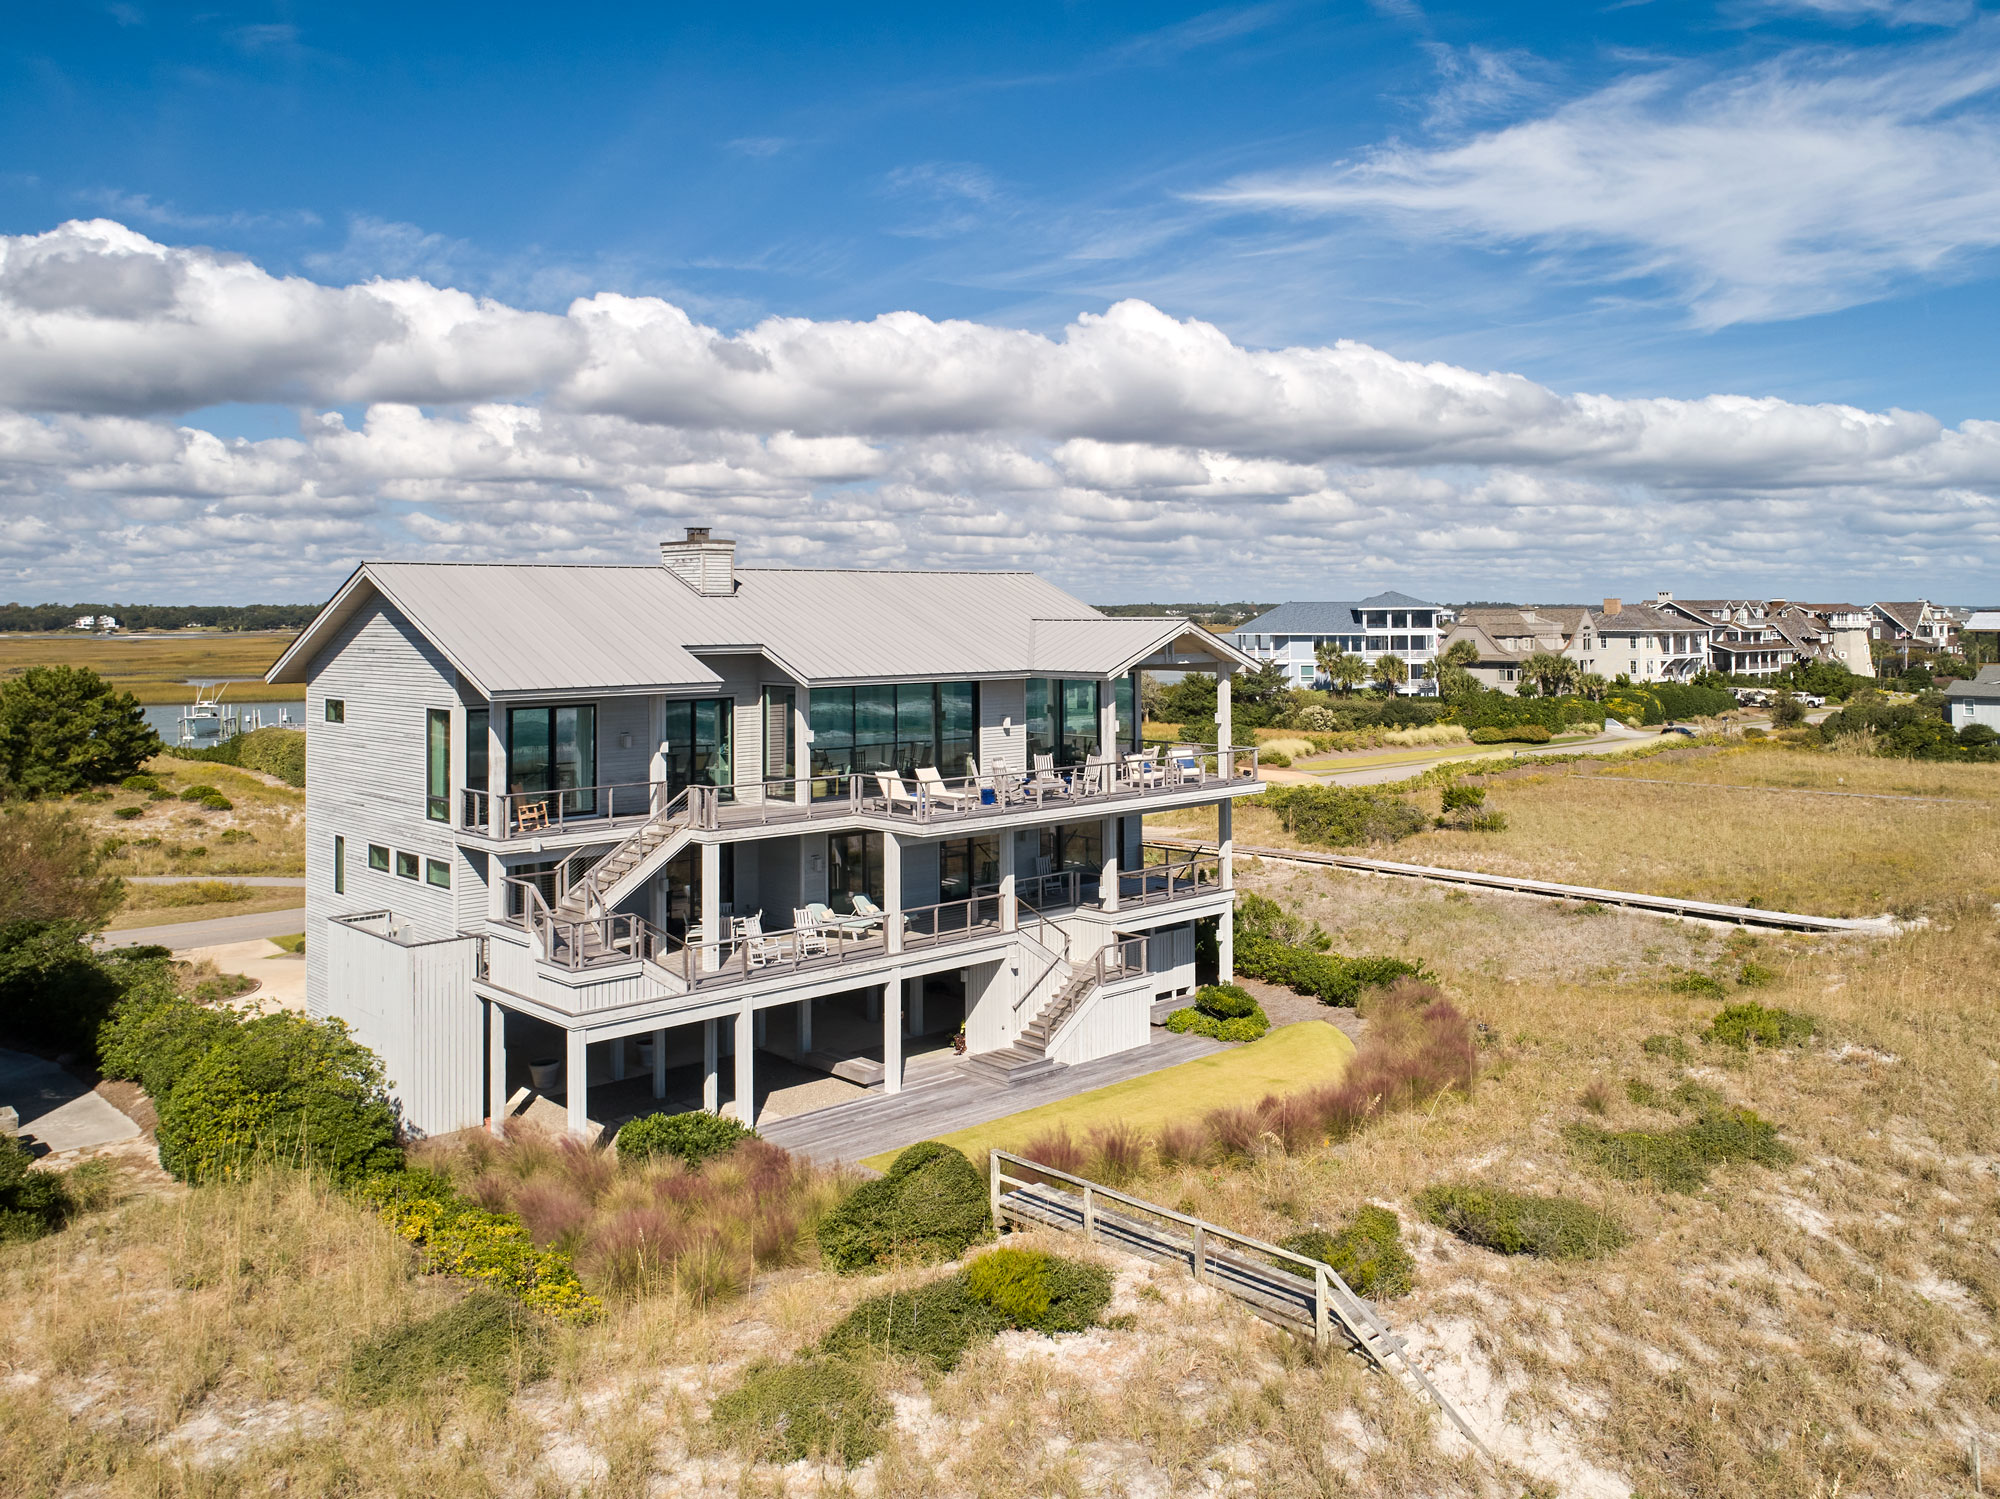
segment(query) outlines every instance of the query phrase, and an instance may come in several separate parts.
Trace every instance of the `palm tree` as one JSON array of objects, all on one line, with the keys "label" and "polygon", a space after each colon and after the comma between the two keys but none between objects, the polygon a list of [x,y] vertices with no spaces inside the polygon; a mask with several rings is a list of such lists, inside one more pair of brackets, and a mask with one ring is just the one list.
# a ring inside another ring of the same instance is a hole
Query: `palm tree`
[{"label": "palm tree", "polygon": [[1606,678],[1597,673],[1584,673],[1577,683],[1578,694],[1592,701],[1602,701],[1606,694],[1610,685]]},{"label": "palm tree", "polygon": [[1368,677],[1367,664],[1357,655],[1329,648],[1323,648],[1327,653],[1319,657],[1320,666],[1345,696]]},{"label": "palm tree", "polygon": [[1578,670],[1574,661],[1549,651],[1537,651],[1529,656],[1522,664],[1521,670],[1524,677],[1535,682],[1541,696],[1557,696],[1574,682]]},{"label": "palm tree", "polygon": [[1377,658],[1372,669],[1373,676],[1378,683],[1387,687],[1392,695],[1400,684],[1407,682],[1409,674],[1407,664],[1398,656],[1386,653]]},{"label": "palm tree", "polygon": [[1437,681],[1440,699],[1453,699],[1466,694],[1478,686],[1469,669],[1479,658],[1478,649],[1470,639],[1460,638],[1452,643],[1443,654],[1425,664],[1425,677]]}]

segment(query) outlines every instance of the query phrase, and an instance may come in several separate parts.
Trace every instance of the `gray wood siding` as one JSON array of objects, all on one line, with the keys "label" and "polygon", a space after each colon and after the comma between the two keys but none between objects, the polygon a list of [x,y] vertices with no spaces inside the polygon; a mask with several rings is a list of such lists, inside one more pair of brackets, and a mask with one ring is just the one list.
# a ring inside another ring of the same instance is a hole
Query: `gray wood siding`
[{"label": "gray wood siding", "polygon": [[400,1103],[404,1124],[416,1134],[438,1134],[475,1126],[483,1119],[483,1016],[472,986],[476,943],[468,938],[406,946],[378,934],[340,922],[328,922],[322,938],[330,987],[342,1017],[353,1027],[355,1039],[381,1058],[392,1096]]},{"label": "gray wood siding", "polygon": [[[342,1014],[329,992],[324,946],[328,915],[389,908],[425,937],[443,937],[457,930],[456,888],[465,875],[450,823],[429,821],[425,815],[426,712],[433,708],[450,710],[459,700],[456,672],[393,607],[378,602],[358,613],[312,665],[307,690],[307,1002],[313,1015]],[[454,871],[452,891],[425,884],[422,878],[423,859],[442,859]],[[345,894],[333,892],[333,840],[345,838]],[[419,855],[419,879],[398,878],[393,872],[396,849]],[[372,842],[392,850],[390,871],[369,870],[366,850]],[[329,697],[345,702],[345,722],[326,723],[324,705]]]},{"label": "gray wood siding", "polygon": [[983,772],[996,764],[1003,764],[1016,772],[1027,768],[1027,734],[1023,719],[1025,708],[1025,679],[983,681],[980,685],[980,705],[979,762]]}]

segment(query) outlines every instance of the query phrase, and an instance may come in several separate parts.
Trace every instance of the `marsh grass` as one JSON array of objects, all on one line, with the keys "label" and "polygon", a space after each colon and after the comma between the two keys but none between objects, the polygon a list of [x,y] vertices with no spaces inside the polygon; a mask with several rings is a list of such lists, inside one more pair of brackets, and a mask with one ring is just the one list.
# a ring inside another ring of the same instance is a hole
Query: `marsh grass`
[{"label": "marsh grass", "polygon": [[[304,874],[304,792],[272,779],[230,766],[156,756],[144,769],[161,790],[113,788],[107,801],[74,802],[77,816],[102,838],[118,842],[109,869],[123,875],[229,876]],[[214,786],[232,805],[228,811],[210,810],[199,803],[181,800],[181,792],[198,785]],[[260,892],[252,901],[274,896],[297,904],[300,892]]]},{"label": "marsh grass", "polygon": [[[0,681],[16,676],[33,666],[68,665],[92,669],[145,704],[185,704],[193,700],[189,677],[260,678],[294,637],[293,632],[229,632],[176,632],[159,638],[101,637],[35,633],[0,636]],[[296,701],[302,694],[296,684],[233,681],[224,695],[232,702]]]}]

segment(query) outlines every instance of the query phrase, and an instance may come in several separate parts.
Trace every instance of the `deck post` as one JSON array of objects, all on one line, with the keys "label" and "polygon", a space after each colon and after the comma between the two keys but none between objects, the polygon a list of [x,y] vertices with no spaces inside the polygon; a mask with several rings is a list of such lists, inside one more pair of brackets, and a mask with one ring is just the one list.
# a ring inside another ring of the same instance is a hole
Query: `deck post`
[{"label": "deck post", "polygon": [[1003,829],[999,836],[998,858],[999,880],[999,913],[1002,932],[1012,932],[1019,928],[1019,911],[1016,881],[1016,837],[1013,829]]},{"label": "deck post", "polygon": [[797,1002],[797,1050],[801,1057],[813,1050],[813,999],[807,999]]},{"label": "deck post", "polygon": [[1118,845],[1120,819],[1114,816],[1102,819],[1100,832],[1102,855],[1102,868],[1100,878],[1100,906],[1106,912],[1115,913],[1119,908],[1120,851]]},{"label": "deck post", "polygon": [[1197,1282],[1206,1280],[1206,1257],[1205,1232],[1203,1227],[1198,1224],[1192,1230],[1192,1246],[1191,1267],[1192,1275]]},{"label": "deck post", "polygon": [[1316,1265],[1315,1270],[1315,1298],[1314,1321],[1316,1346],[1324,1348],[1331,1338],[1329,1307],[1330,1289],[1326,1265]]},{"label": "deck post", "polygon": [[[488,793],[488,836],[497,840],[506,837],[508,820],[505,797],[507,782],[507,743],[504,735],[503,708],[489,700],[487,737]],[[497,871],[498,862],[496,858],[489,865]]]},{"label": "deck post", "polygon": [[713,972],[719,968],[724,936],[720,924],[721,845],[716,842],[705,842],[700,845],[700,918],[704,941],[700,959],[703,972]]},{"label": "deck post", "polygon": [[754,1130],[756,1123],[754,1082],[755,1020],[751,997],[746,994],[737,1018],[735,1042],[735,1109],[737,1121]]},{"label": "deck post", "polygon": [[883,834],[884,932],[886,953],[894,954],[903,951],[903,851],[900,835],[891,829]]},{"label": "deck post", "polygon": [[1218,941],[1218,984],[1234,983],[1233,902],[1234,879],[1233,856],[1233,802],[1226,799],[1217,804],[1218,828],[1219,874],[1221,888],[1232,894],[1231,906],[1218,915],[1217,937]]},{"label": "deck post", "polygon": [[989,1150],[989,1201],[992,1220],[996,1235],[1003,1231],[1004,1227],[1001,1200],[1002,1195],[1000,1158],[996,1151]]},{"label": "deck post", "polygon": [[925,1032],[924,1003],[924,977],[918,977],[908,982],[908,1033],[912,1038],[921,1037]]},{"label": "deck post", "polygon": [[626,1037],[617,1037],[611,1043],[611,1073],[613,1081],[621,1081],[626,1078],[628,1070],[628,1047]]},{"label": "deck post", "polygon": [[719,1113],[719,1044],[718,1021],[714,1019],[702,1021],[704,1066],[702,1109],[711,1114]]},{"label": "deck post", "polygon": [[1233,779],[1233,760],[1229,753],[1233,733],[1231,693],[1232,685],[1232,670],[1226,667],[1216,672],[1218,755],[1218,772],[1224,780]]},{"label": "deck post", "polygon": [[1083,1231],[1087,1242],[1095,1237],[1095,1208],[1092,1188],[1086,1184],[1083,1190]]},{"label": "deck post", "polygon": [[884,1066],[883,1089],[885,1096],[901,1092],[903,1068],[902,1027],[903,1011],[903,982],[900,972],[889,976],[882,986],[882,1011]]},{"label": "deck post", "polygon": [[488,1025],[488,1039],[489,1131],[497,1137],[504,1137],[504,1125],[509,1094],[506,1084],[507,1055],[505,1037],[506,1010],[496,1002],[488,1000],[486,1006]]},{"label": "deck post", "polygon": [[588,1082],[588,1033],[580,1028],[566,1032],[567,1048],[565,1079],[567,1130],[570,1135],[581,1138],[587,1134],[589,1122],[587,1108]]},{"label": "deck post", "polygon": [[667,1029],[656,1029],[652,1034],[653,1052],[652,1083],[652,1096],[656,1099],[664,1098],[666,1091],[666,1047]]}]

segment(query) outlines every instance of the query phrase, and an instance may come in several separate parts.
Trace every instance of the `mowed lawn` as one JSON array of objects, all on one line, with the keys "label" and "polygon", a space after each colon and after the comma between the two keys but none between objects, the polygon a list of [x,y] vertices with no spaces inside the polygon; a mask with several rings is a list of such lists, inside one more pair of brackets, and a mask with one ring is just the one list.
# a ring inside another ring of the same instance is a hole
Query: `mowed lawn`
[{"label": "mowed lawn", "polygon": [[[1253,1102],[1271,1092],[1288,1093],[1338,1078],[1355,1051],[1354,1045],[1339,1029],[1322,1021],[1307,1021],[1274,1029],[1261,1039],[1150,1074],[939,1137],[980,1164],[987,1149],[1016,1149],[1061,1127],[1081,1141],[1094,1128],[1122,1122],[1144,1132],[1174,1119],[1198,1118],[1211,1109]],[[890,1150],[861,1163],[885,1171],[901,1150]]]},{"label": "mowed lawn", "polygon": [[[1899,761],[1852,755],[1747,747],[1512,775],[1487,781],[1488,806],[1508,819],[1501,832],[1429,831],[1396,843],[1348,851],[1411,862],[1829,916],[1920,915],[2000,902],[2000,766]],[[1235,833],[1239,846],[1301,847],[1262,807],[1239,802]],[[1415,804],[1435,813],[1439,794],[1433,790],[1409,794]],[[1213,836],[1184,818],[1166,831]],[[1799,795],[1799,790],[1851,793],[1839,796]]]}]

